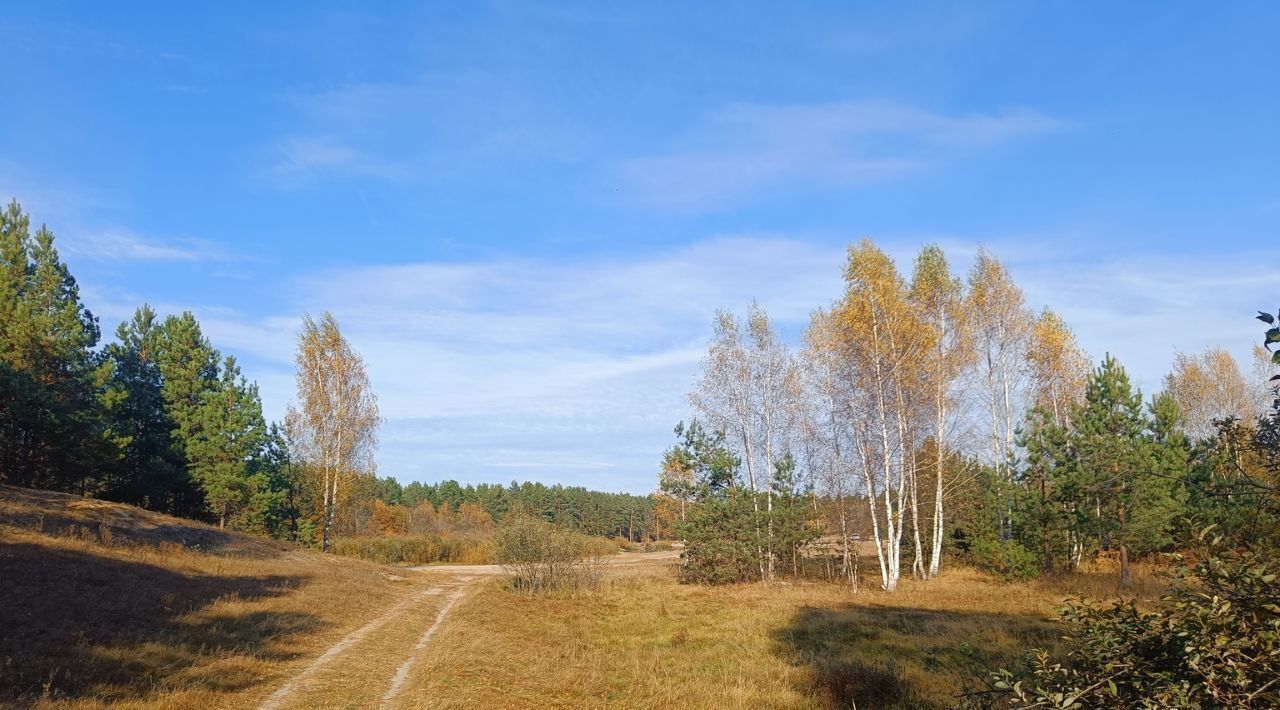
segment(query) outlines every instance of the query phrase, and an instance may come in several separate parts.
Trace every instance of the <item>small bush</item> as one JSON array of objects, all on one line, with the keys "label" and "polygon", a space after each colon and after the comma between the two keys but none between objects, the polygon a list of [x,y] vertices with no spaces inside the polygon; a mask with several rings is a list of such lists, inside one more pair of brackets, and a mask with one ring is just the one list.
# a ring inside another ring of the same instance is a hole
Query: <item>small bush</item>
[{"label": "small bush", "polygon": [[333,542],[333,551],[337,554],[389,565],[418,565],[438,563],[469,564],[492,564],[495,560],[493,545],[490,540],[458,536],[425,536],[360,537],[339,538]]},{"label": "small bush", "polygon": [[1050,708],[1130,707],[1163,708],[1280,708],[1280,564],[1273,549],[1253,553],[1221,548],[1201,560],[1194,568],[1180,570],[1164,607],[1148,613],[1140,611],[1133,602],[1118,602],[1108,607],[1096,607],[1080,600],[1060,612],[1070,628],[1068,656],[1059,660],[1042,650],[1033,653],[1026,670],[1000,670],[992,679],[993,692],[981,695],[983,707]]},{"label": "small bush", "polygon": [[556,591],[576,591],[593,587],[599,582],[602,570],[601,557],[618,551],[615,541],[582,535],[554,525],[542,519],[528,516],[517,516],[506,520],[495,530],[494,541],[496,557],[512,577],[512,584],[516,589],[532,594]]}]

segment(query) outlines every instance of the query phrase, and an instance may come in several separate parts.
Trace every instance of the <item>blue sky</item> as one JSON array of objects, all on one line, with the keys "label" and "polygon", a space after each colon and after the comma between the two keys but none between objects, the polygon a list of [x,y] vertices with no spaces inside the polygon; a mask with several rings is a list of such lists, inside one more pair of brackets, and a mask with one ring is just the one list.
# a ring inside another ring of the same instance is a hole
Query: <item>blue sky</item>
[{"label": "blue sky", "polygon": [[192,309],[216,343],[261,384],[268,416],[279,418],[292,395],[292,343],[301,313],[331,309],[366,360],[386,414],[380,472],[403,480],[556,481],[610,490],[648,491],[697,367],[715,307],[741,308],[757,297],[794,339],[813,310],[839,295],[843,245],[869,235],[906,263],[924,241],[941,243],[961,270],[983,244],[1007,261],[1033,304],[1062,311],[1092,355],[1115,352],[1150,392],[1175,354],[1221,343],[1243,358],[1256,335],[1251,311],[1280,304],[1280,41],[1280,5],[1273,3],[808,3],[646,3],[224,3],[202,15],[176,3],[85,3],[10,3],[0,30],[5,102],[0,114],[0,196],[17,198],[53,231],[106,332],[145,301],[165,312]]}]

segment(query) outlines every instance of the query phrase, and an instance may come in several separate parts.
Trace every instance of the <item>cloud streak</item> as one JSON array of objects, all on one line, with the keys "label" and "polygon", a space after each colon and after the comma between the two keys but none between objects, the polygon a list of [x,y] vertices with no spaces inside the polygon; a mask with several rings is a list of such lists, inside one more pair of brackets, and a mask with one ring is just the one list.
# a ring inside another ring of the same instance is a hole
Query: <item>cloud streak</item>
[{"label": "cloud streak", "polygon": [[392,161],[377,157],[365,151],[359,150],[334,139],[325,137],[292,137],[281,142],[276,149],[277,157],[270,169],[271,176],[279,185],[294,186],[327,176],[368,177],[397,182],[407,179],[411,173],[407,168]]},{"label": "cloud streak", "polygon": [[725,206],[773,188],[854,186],[903,178],[955,158],[1019,138],[1060,130],[1066,125],[1061,121],[1030,110],[1015,110],[992,114],[944,115],[889,101],[847,101],[823,104],[786,106],[734,105],[715,114],[707,124],[694,130],[689,144],[717,146],[710,150],[699,148],[635,158],[625,162],[621,170],[635,198],[647,205],[680,210]]},{"label": "cloud streak", "polygon": [[65,241],[65,250],[70,254],[99,261],[122,262],[186,262],[190,263],[227,260],[232,257],[219,245],[210,241],[188,238],[184,239],[164,240],[147,237],[127,230],[109,230],[70,235]]},{"label": "cloud streak", "polygon": [[360,178],[384,182],[435,181],[526,161],[564,162],[582,154],[584,127],[571,125],[554,100],[525,86],[519,78],[475,68],[446,72],[425,72],[403,82],[357,82],[284,98],[293,113],[294,127],[269,145],[265,178],[287,188],[325,179]]}]

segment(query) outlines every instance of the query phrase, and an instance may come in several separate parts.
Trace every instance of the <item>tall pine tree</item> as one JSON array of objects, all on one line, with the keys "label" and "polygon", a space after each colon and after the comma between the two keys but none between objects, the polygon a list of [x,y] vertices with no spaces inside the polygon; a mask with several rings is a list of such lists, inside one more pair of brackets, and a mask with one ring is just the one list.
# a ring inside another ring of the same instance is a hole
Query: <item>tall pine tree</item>
[{"label": "tall pine tree", "polygon": [[1075,512],[1075,533],[1084,539],[1092,534],[1098,544],[1119,554],[1121,581],[1128,582],[1130,553],[1153,549],[1165,544],[1172,523],[1184,506],[1183,482],[1187,465],[1185,447],[1181,446],[1171,403],[1165,398],[1158,398],[1153,406],[1157,418],[1154,422],[1145,415],[1140,392],[1135,391],[1122,365],[1109,355],[1087,382],[1085,400],[1073,417],[1072,453],[1075,465],[1067,467],[1066,487]]},{"label": "tall pine tree", "polygon": [[206,504],[221,526],[246,507],[255,491],[250,466],[267,442],[267,430],[263,419],[257,386],[249,384],[242,375],[233,357],[227,356],[221,369],[221,376],[214,388],[204,393],[197,413],[198,423],[186,445],[191,474],[203,490]]},{"label": "tall pine tree", "polygon": [[176,450],[184,459],[188,456],[187,447],[200,434],[203,424],[203,409],[206,396],[218,389],[218,367],[220,356],[203,334],[192,312],[184,312],[181,316],[168,316],[158,330],[156,339],[158,367],[162,377],[162,393],[168,415],[173,423],[172,433]]},{"label": "tall pine tree", "polygon": [[114,462],[123,439],[108,428],[105,413],[120,395],[110,385],[110,363],[92,352],[100,337],[97,320],[80,301],[78,285],[54,246],[54,234],[43,226],[31,235],[29,218],[14,201],[0,215],[0,477],[14,483],[88,493],[97,491],[108,467]]},{"label": "tall pine tree", "polygon": [[201,493],[194,485],[187,471],[185,458],[175,439],[176,426],[167,409],[160,363],[161,330],[155,311],[147,304],[136,311],[131,320],[120,324],[116,332],[117,341],[106,346],[106,354],[113,364],[113,380],[126,397],[111,411],[115,428],[128,438],[123,457],[111,478],[105,495],[114,499],[178,515],[198,514],[202,506]]}]

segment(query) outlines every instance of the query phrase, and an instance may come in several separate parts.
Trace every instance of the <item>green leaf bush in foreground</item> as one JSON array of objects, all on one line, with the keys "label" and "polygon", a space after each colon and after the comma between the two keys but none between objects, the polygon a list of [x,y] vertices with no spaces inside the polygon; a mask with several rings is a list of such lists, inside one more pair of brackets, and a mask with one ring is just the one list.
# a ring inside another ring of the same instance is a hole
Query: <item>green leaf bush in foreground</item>
[{"label": "green leaf bush in foreground", "polygon": [[1280,708],[1280,564],[1274,551],[1226,549],[1215,539],[1209,543],[1208,554],[1192,567],[1180,567],[1163,607],[1144,613],[1131,601],[1117,602],[1108,607],[1095,607],[1081,599],[1060,611],[1069,628],[1067,658],[1056,659],[1040,649],[1032,653],[1027,667],[1017,671],[1002,669],[991,678],[992,690],[969,697],[971,706],[1030,708]]}]

